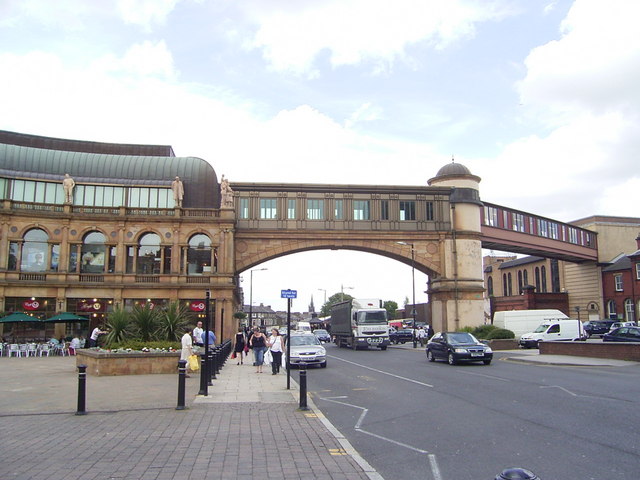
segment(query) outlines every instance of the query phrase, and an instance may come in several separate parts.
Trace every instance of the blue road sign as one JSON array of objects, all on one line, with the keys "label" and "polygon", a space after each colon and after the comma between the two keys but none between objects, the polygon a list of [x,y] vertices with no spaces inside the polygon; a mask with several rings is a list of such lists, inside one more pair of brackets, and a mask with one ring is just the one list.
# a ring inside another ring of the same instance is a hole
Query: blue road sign
[{"label": "blue road sign", "polygon": [[293,299],[297,298],[297,290],[292,290],[286,289],[288,290],[281,290],[281,298],[286,298]]}]

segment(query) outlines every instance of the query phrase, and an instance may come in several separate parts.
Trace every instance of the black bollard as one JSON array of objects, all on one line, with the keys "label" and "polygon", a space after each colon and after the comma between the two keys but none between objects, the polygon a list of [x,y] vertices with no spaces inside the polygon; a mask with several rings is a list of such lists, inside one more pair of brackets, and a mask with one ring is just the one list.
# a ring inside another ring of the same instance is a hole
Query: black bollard
[{"label": "black bollard", "polygon": [[213,385],[212,380],[216,378],[215,375],[215,349],[216,348],[212,347],[209,352],[208,363],[209,366],[208,385],[211,386]]},{"label": "black bollard", "polygon": [[203,352],[201,358],[201,362],[200,369],[201,367],[200,384],[200,389],[197,395],[208,396],[208,372],[207,368],[208,364],[206,356]]},{"label": "black bollard", "polygon": [[179,360],[178,365],[178,394],[177,405],[176,410],[185,410],[185,388],[187,364],[187,360]]},{"label": "black bollard", "polygon": [[78,387],[77,410],[76,415],[86,415],[86,373],[87,365],[83,364],[78,365]]},{"label": "black bollard", "polygon": [[299,405],[299,410],[307,411],[309,409],[307,405],[307,371],[305,362],[301,362],[299,365],[300,394]]},{"label": "black bollard", "polygon": [[216,347],[215,352],[215,374],[219,374],[223,363],[222,358],[222,347],[218,346],[220,347]]}]

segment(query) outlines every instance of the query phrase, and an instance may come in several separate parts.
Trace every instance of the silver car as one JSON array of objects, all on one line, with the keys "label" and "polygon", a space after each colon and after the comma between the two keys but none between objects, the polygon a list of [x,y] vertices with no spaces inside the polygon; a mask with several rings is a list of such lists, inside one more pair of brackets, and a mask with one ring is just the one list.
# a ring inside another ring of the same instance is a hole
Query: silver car
[{"label": "silver car", "polygon": [[327,367],[326,351],[317,337],[312,333],[300,333],[296,332],[291,334],[289,338],[290,346],[290,365],[298,365],[303,362],[307,365],[318,365],[323,368]]}]

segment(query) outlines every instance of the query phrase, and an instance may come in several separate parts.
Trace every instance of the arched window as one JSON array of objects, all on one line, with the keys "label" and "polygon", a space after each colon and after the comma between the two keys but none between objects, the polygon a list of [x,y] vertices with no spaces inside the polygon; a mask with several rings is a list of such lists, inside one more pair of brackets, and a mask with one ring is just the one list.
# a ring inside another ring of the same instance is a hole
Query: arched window
[{"label": "arched window", "polygon": [[539,267],[535,267],[535,271],[534,274],[535,278],[535,282],[536,292],[540,292],[541,290],[540,275],[540,271]]},{"label": "arched window", "polygon": [[492,296],[494,295],[493,286],[493,280],[491,276],[489,276],[487,280],[487,284],[488,296]]},{"label": "arched window", "polygon": [[541,292],[546,293],[547,291],[547,284],[546,271],[546,267],[542,265],[541,270]]},{"label": "arched window", "polygon": [[170,273],[171,257],[171,246],[161,247],[161,237],[154,233],[145,233],[139,239],[138,246],[131,246],[128,248],[127,263],[127,273],[136,273],[140,275],[155,275],[165,273]]},{"label": "arched window", "polygon": [[522,271],[519,270],[517,273],[518,281],[518,294],[522,294],[523,292],[523,278]]},{"label": "arched window", "polygon": [[512,284],[512,276],[510,272],[509,272],[507,276],[508,279],[507,282],[508,291],[507,296],[511,296],[513,295]]},{"label": "arched window", "polygon": [[524,286],[525,286],[529,285],[528,280],[528,272],[529,271],[525,270],[523,272],[523,282]]},{"label": "arched window", "polygon": [[[34,228],[25,233],[20,251],[20,267],[22,271],[33,272],[57,271],[58,267],[59,249],[59,245],[55,244],[49,244],[49,238],[47,233],[43,230],[38,228]],[[19,251],[15,241],[10,246],[10,253]],[[10,257],[10,268],[12,265],[12,260]],[[17,265],[17,258],[14,263]]]},{"label": "arched window", "polygon": [[507,296],[508,295],[508,291],[507,276],[506,274],[503,274],[503,296]]},{"label": "arched window", "polygon": [[98,231],[91,231],[84,235],[82,244],[72,247],[69,262],[69,270],[73,272],[88,273],[98,273],[113,272],[115,268],[115,258],[116,248],[112,246],[106,245],[107,238],[104,234]]},{"label": "arched window", "polygon": [[197,234],[190,237],[189,244],[187,251],[187,275],[200,275],[208,273],[215,272],[217,268],[216,250],[211,248],[211,240],[206,234]]},{"label": "arched window", "polygon": [[613,319],[617,319],[616,307],[616,303],[615,300],[610,300],[607,302],[607,306],[608,318]]},{"label": "arched window", "polygon": [[625,299],[624,303],[625,311],[625,321],[634,322],[635,320],[635,316],[633,300],[631,299]]}]

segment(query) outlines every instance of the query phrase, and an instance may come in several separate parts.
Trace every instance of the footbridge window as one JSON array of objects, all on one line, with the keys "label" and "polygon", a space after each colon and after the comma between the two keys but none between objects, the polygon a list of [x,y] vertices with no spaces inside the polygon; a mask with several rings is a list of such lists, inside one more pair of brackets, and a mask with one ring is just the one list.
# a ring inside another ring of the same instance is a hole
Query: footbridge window
[{"label": "footbridge window", "polygon": [[324,200],[318,199],[307,199],[307,220],[324,220]]},{"label": "footbridge window", "polygon": [[277,219],[277,206],[276,208],[277,199],[273,198],[260,198],[260,219]]},{"label": "footbridge window", "polygon": [[371,220],[370,213],[370,202],[367,200],[353,200],[353,206],[354,220]]},{"label": "footbridge window", "polygon": [[400,221],[412,221],[416,220],[416,210],[414,201],[400,201]]}]

